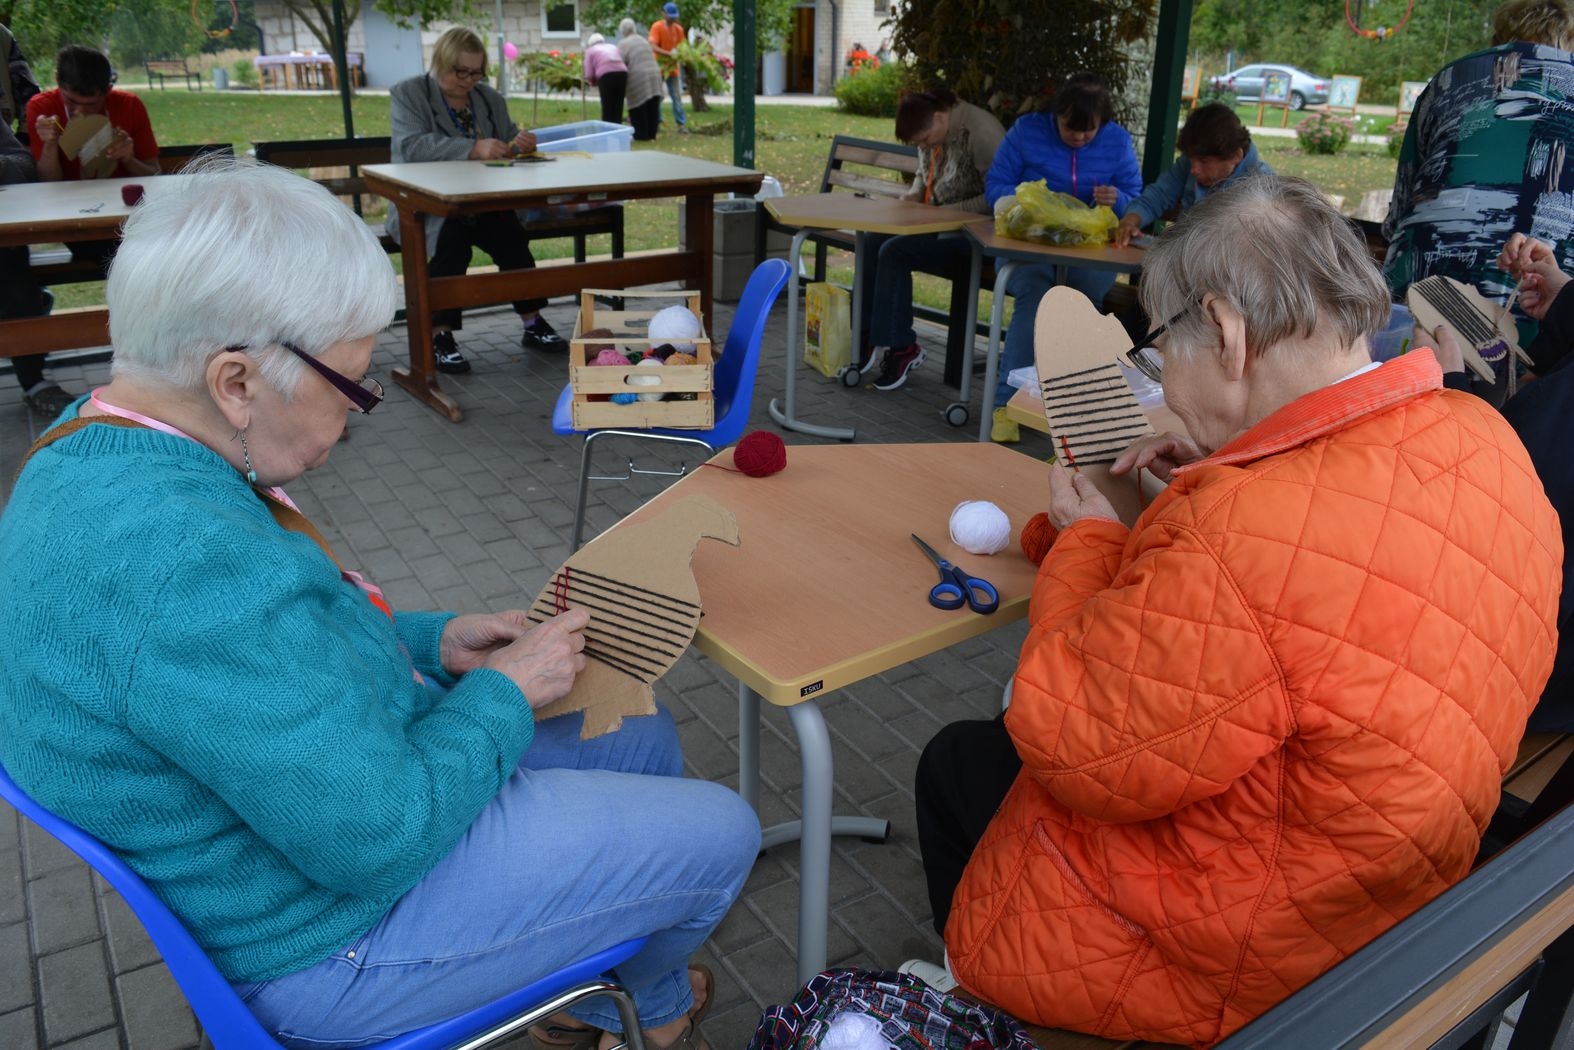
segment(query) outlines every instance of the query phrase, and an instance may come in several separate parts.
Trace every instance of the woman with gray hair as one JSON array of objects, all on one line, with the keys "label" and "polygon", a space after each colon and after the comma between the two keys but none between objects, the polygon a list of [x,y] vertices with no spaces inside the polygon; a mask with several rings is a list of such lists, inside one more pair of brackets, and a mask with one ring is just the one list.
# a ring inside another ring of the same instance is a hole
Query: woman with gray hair
[{"label": "woman with gray hair", "polygon": [[660,120],[660,106],[663,95],[663,81],[654,53],[648,40],[641,34],[633,18],[625,18],[619,23],[617,45],[628,71],[627,94],[626,99],[630,122],[634,128],[634,139],[638,141],[655,141]]},{"label": "woman with gray hair", "polygon": [[[393,611],[377,586],[343,566],[282,489],[327,460],[352,414],[374,410],[383,390],[368,374],[375,341],[399,302],[393,270],[370,229],[322,188],[285,170],[232,162],[158,180],[129,218],[106,288],[114,353],[111,383],[76,401],[30,451],[0,523],[0,764],[42,804],[114,848],[177,915],[263,1024],[289,1046],[340,1047],[387,1039],[492,1001],[589,954],[642,935],[648,945],[620,968],[654,1047],[700,1045],[693,1022],[708,1002],[708,982],[686,962],[731,905],[758,851],[759,827],[751,808],[723,785],[687,779],[669,714],[627,719],[617,732],[582,742],[579,714],[536,723],[533,710],[565,694],[583,665],[584,611],[574,609],[534,626],[523,610],[465,615]],[[604,1000],[541,1031],[541,1042],[614,1042],[620,1025]]]},{"label": "woman with gray hair", "polygon": [[621,53],[615,44],[608,42],[601,33],[592,33],[587,39],[583,60],[583,70],[586,81],[597,88],[600,96],[602,121],[620,125],[628,77],[628,71]]},{"label": "woman with gray hair", "polygon": [[1219,1041],[1441,893],[1469,871],[1507,769],[1552,666],[1562,551],[1560,527],[1523,445],[1485,402],[1444,388],[1436,357],[1422,349],[1381,365],[1370,361],[1367,341],[1388,315],[1387,294],[1361,240],[1317,188],[1294,179],[1252,178],[1206,197],[1167,230],[1147,255],[1142,305],[1165,323],[1129,357],[1159,382],[1188,433],[1146,438],[1115,461],[1116,474],[1147,468],[1171,484],[1127,527],[1086,475],[1051,466],[1047,514],[1060,531],[1040,568],[1009,708],[1000,720],[951,725],[927,746],[916,777],[920,840],[935,916],[959,984],[1025,1021],[1113,1038],[1204,1045]]},{"label": "woman with gray hair", "polygon": [[[536,137],[513,122],[504,97],[485,83],[488,63],[485,47],[476,32],[457,25],[444,32],[434,45],[430,72],[400,82],[390,89],[391,159],[395,162],[498,160],[535,151]],[[464,274],[476,247],[487,253],[501,270],[530,269],[535,265],[519,213],[499,211],[451,218],[427,216],[425,233],[430,257],[428,272],[432,278]],[[463,326],[459,308],[432,313],[433,345],[436,368],[447,373],[464,373],[471,370],[452,333]],[[546,300],[533,298],[512,304],[523,321],[522,348],[548,352],[564,352],[568,344],[539,313]],[[391,205],[385,229],[396,241],[399,237],[399,215]]]}]

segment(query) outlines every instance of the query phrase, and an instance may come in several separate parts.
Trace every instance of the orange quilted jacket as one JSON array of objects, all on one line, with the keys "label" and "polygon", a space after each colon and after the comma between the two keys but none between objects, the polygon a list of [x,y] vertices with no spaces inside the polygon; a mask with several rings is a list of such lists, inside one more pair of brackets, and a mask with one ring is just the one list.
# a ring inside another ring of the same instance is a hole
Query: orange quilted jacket
[{"label": "orange quilted jacket", "polygon": [[1029,1022],[1104,1035],[1206,1045],[1225,1037],[1466,875],[1527,721],[1552,667],[1562,552],[1559,524],[1521,444],[1496,411],[1472,396],[1442,390],[1435,358],[1423,350],[1295,401],[1176,478],[1134,526],[1086,519],[1061,534],[1039,573],[1007,725],[1025,766],[967,867],[945,934],[953,968],[963,986]]}]

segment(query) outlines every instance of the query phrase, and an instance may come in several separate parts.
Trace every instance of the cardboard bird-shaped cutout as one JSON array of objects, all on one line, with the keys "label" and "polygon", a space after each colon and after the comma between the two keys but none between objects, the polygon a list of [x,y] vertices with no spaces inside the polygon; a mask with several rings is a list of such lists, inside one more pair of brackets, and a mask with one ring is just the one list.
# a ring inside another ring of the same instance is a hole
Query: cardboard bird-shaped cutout
[{"label": "cardboard bird-shaped cutout", "polygon": [[583,608],[591,614],[585,633],[586,666],[567,695],[535,712],[538,719],[547,719],[578,710],[585,712],[581,739],[590,739],[618,729],[624,716],[652,714],[656,711],[651,685],[681,657],[691,642],[701,617],[700,593],[690,565],[700,539],[714,539],[737,547],[740,542],[736,521],[731,512],[706,497],[682,499],[657,516],[607,532],[581,549],[553,574],[530,608],[529,617],[537,623],[570,608]]},{"label": "cardboard bird-shaped cutout", "polygon": [[1117,318],[1101,314],[1084,294],[1064,286],[1055,286],[1043,296],[1035,320],[1035,360],[1049,431],[1062,460],[1089,476],[1110,501],[1121,520],[1131,524],[1141,511],[1142,499],[1135,476],[1116,478],[1107,468],[1125,448],[1138,438],[1155,432],[1125,378],[1118,361],[1132,342]]}]

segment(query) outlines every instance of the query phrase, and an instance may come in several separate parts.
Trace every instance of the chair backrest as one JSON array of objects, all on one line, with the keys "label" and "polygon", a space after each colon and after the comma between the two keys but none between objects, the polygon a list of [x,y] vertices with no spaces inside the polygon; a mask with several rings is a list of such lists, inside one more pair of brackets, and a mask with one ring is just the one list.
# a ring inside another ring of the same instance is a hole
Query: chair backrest
[{"label": "chair backrest", "polygon": [[789,279],[791,268],[784,259],[767,259],[755,268],[742,293],[721,356],[715,367],[713,385],[716,408],[715,424],[710,433],[702,436],[714,447],[719,448],[737,440],[747,425],[751,410],[765,328],[771,309]]},{"label": "chair backrest", "polygon": [[217,1047],[242,1047],[257,1050],[281,1050],[279,1044],[263,1028],[177,918],[138,876],[108,847],[89,833],[48,811],[29,796],[0,765],[0,796],[96,870],[115,888],[143,924],[209,1038]]},{"label": "chair backrest", "polygon": [[169,173],[178,172],[195,158],[216,155],[230,157],[234,155],[233,145],[228,143],[207,143],[184,145],[160,145],[157,160],[161,173]]}]

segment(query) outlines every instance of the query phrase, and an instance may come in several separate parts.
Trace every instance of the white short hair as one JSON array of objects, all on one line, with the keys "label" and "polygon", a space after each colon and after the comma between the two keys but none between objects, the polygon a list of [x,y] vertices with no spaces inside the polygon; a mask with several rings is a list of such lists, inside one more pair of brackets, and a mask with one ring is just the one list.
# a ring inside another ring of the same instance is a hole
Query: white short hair
[{"label": "white short hair", "polygon": [[372,228],[322,187],[292,172],[241,158],[214,158],[197,162],[179,177],[159,178],[128,219],[105,287],[113,349],[112,374],[179,389],[198,388],[211,355],[229,347],[246,347],[260,362],[265,378],[288,398],[305,365],[278,345],[288,341],[314,357],[338,343],[377,334],[391,322],[399,298],[393,269]]},{"label": "white short hair", "polygon": [[636,25],[632,18],[625,17],[619,24],[618,29],[618,37],[623,37],[632,35],[635,31]]}]

